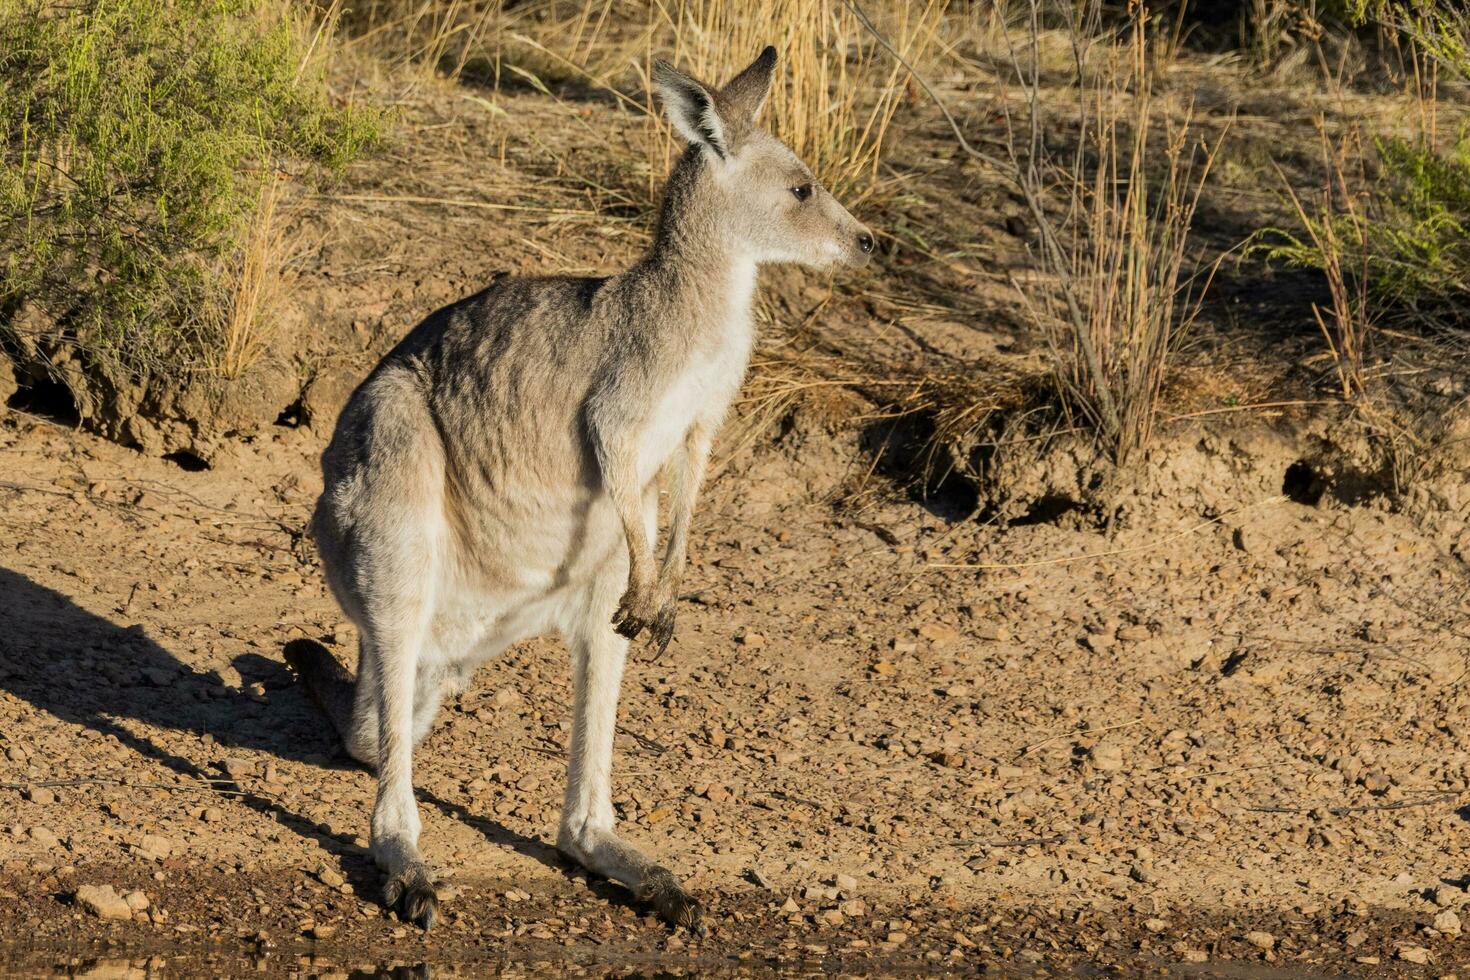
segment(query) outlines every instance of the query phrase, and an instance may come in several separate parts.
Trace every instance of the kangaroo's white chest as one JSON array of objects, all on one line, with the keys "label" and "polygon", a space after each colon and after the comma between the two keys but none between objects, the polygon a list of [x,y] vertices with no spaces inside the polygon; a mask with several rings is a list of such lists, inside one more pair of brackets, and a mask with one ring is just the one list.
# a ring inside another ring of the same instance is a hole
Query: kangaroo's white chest
[{"label": "kangaroo's white chest", "polygon": [[726,414],[744,379],[754,340],[751,306],[756,268],[738,270],[732,301],[717,329],[704,334],[716,338],[714,342],[695,349],[693,356],[658,398],[639,443],[639,472],[643,483],[650,481],[681,443],[696,420],[711,427],[717,426]]}]

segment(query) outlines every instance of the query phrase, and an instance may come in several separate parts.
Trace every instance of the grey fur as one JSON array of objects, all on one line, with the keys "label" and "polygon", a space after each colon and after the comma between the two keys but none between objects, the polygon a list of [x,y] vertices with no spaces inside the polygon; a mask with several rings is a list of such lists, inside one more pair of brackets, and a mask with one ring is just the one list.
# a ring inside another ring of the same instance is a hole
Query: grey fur
[{"label": "grey fur", "polygon": [[[770,80],[775,51],[769,49],[725,89],[717,91],[662,64],[656,77],[674,123],[693,140],[668,179],[652,249],[626,272],[609,278],[507,278],[426,318],[387,355],[347,402],[322,461],[325,485],[312,525],[331,589],[363,635],[352,717],[341,732],[352,756],[379,769],[379,788],[372,821],[372,852],[387,875],[386,896],[404,915],[428,925],[438,904],[435,877],[418,851],[419,819],[411,784],[411,751],[429,730],[443,696],[463,687],[475,667],[514,641],[555,630],[572,646],[574,700],[567,794],[557,846],[571,859],[631,887],[675,922],[697,928],[701,911],[672,876],[613,833],[609,782],[617,690],[629,639],[647,628],[661,647],[670,639],[691,514],[711,441],[743,378],[753,340],[750,306],[757,263],[781,261],[865,263],[873,241],[866,231],[819,186],[803,201],[790,188],[816,182],[789,150],[754,125]],[[672,493],[669,540],[657,568],[653,556],[660,474]],[[342,683],[309,666],[302,674],[308,684]],[[319,696],[340,717],[345,696]]]}]

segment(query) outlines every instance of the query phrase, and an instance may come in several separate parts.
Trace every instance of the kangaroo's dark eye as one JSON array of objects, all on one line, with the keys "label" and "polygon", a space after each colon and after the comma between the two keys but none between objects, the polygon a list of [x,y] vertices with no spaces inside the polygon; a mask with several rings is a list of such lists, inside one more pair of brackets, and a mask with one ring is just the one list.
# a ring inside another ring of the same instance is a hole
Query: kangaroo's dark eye
[{"label": "kangaroo's dark eye", "polygon": [[805,201],[811,196],[813,187],[809,182],[790,188],[790,190],[798,201]]}]

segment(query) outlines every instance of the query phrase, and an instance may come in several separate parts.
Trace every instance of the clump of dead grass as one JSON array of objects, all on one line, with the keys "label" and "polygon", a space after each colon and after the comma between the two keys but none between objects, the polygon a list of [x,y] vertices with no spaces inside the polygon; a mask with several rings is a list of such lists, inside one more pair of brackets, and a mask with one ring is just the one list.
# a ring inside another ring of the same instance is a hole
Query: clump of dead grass
[{"label": "clump of dead grass", "polygon": [[1155,115],[1154,70],[1146,9],[1134,7],[1131,25],[1119,36],[1089,36],[1074,28],[1076,87],[1076,144],[1068,153],[1052,150],[1042,134],[1050,125],[1039,97],[1040,27],[1033,3],[1027,62],[1018,53],[1014,62],[1028,96],[1029,125],[1024,141],[1013,133],[1009,158],[1040,235],[1035,258],[1039,279],[1022,296],[1052,351],[1062,414],[1095,430],[1114,462],[1123,467],[1151,441],[1173,344],[1197,315],[1200,295],[1188,266],[1199,250],[1190,237],[1194,215],[1219,145],[1195,133],[1188,108],[1178,120],[1166,113]]}]

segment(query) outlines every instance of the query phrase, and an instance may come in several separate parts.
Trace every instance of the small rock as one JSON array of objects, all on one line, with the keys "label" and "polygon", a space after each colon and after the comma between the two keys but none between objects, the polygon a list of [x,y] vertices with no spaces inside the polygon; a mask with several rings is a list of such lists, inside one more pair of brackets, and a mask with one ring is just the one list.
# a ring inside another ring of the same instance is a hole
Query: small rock
[{"label": "small rock", "polygon": [[134,890],[129,892],[124,896],[124,900],[131,909],[135,911],[142,911],[149,908],[150,902],[146,894],[140,890]]},{"label": "small rock", "polygon": [[1428,897],[1433,904],[1442,908],[1448,908],[1461,904],[1465,893],[1459,888],[1446,885],[1439,885],[1432,889]]},{"label": "small rock", "polygon": [[788,896],[786,900],[781,907],[781,911],[788,914],[799,912],[801,907],[796,901],[794,897]]},{"label": "small rock", "polygon": [[73,897],[76,903],[99,918],[113,920],[131,919],[132,909],[127,901],[115,891],[112,885],[83,885],[76,890]]},{"label": "small rock", "polygon": [[886,935],[885,942],[895,945],[901,944],[907,941],[909,937],[906,932],[898,931],[889,931]]},{"label": "small rock", "polygon": [[849,897],[855,894],[858,886],[857,881],[853,876],[845,874],[837,874],[833,880],[833,884],[844,896]]},{"label": "small rock", "polygon": [[973,633],[978,639],[993,642],[1003,642],[1010,639],[1010,634],[1005,628],[996,624],[987,622],[979,624],[974,628]]},{"label": "small rock", "polygon": [[1117,771],[1122,769],[1124,764],[1123,752],[1120,746],[1115,743],[1107,742],[1100,742],[1089,751],[1089,758],[1093,767],[1101,771]]},{"label": "small rock", "polygon": [[1406,962],[1417,964],[1427,964],[1430,959],[1430,954],[1428,949],[1418,946],[1403,946],[1398,949],[1396,954],[1397,958]]},{"label": "small rock", "polygon": [[26,789],[23,794],[25,798],[31,802],[44,805],[54,803],[56,799],[55,795],[49,788],[38,786],[34,786]]},{"label": "small rock", "polygon": [[1117,630],[1116,637],[1121,640],[1129,642],[1136,642],[1150,639],[1152,634],[1147,626],[1139,625],[1126,625]]},{"label": "small rock", "polygon": [[1380,794],[1386,792],[1392,784],[1392,779],[1386,774],[1379,771],[1371,771],[1360,776],[1358,781],[1369,793]]},{"label": "small rock", "polygon": [[154,834],[145,834],[137,848],[138,854],[146,859],[160,861],[169,857],[175,851],[175,845],[170,839]]},{"label": "small rock", "polygon": [[48,828],[33,825],[28,831],[28,835],[32,841],[41,846],[49,849],[58,846],[60,842],[58,835]]},{"label": "small rock", "polygon": [[1453,910],[1445,909],[1437,914],[1433,920],[1432,927],[1442,934],[1451,938],[1458,937],[1462,931],[1461,919]]},{"label": "small rock", "polygon": [[744,646],[752,648],[759,648],[765,646],[767,642],[766,638],[763,634],[756,632],[746,632],[741,637],[737,638],[737,642]]},{"label": "small rock", "polygon": [[1150,918],[1143,922],[1144,928],[1150,932],[1157,934],[1162,932],[1167,928],[1168,924],[1165,920],[1158,918]]},{"label": "small rock", "polygon": [[1275,948],[1276,943],[1276,939],[1273,934],[1262,931],[1250,931],[1244,936],[1245,941],[1251,945],[1263,950],[1269,951]]},{"label": "small rock", "polygon": [[884,661],[878,661],[871,665],[870,669],[872,672],[881,676],[888,676],[893,674],[896,669],[895,665],[890,662]]},{"label": "small rock", "polygon": [[939,623],[927,623],[919,627],[919,634],[936,646],[948,645],[957,641],[961,638],[960,633],[952,627]]},{"label": "small rock", "polygon": [[219,765],[220,769],[232,779],[237,781],[243,778],[252,777],[256,774],[256,764],[248,759],[233,757],[222,760]]},{"label": "small rock", "polygon": [[345,881],[344,877],[334,869],[323,865],[315,874],[315,877],[323,884],[330,888],[340,888]]},{"label": "small rock", "polygon": [[317,940],[324,940],[329,938],[336,933],[336,927],[332,925],[319,923],[312,926],[307,932],[310,937]]}]

